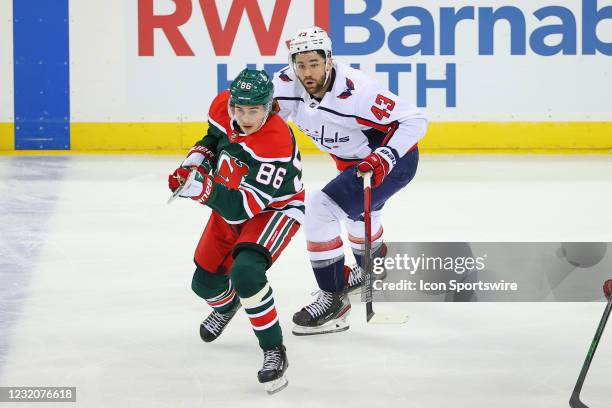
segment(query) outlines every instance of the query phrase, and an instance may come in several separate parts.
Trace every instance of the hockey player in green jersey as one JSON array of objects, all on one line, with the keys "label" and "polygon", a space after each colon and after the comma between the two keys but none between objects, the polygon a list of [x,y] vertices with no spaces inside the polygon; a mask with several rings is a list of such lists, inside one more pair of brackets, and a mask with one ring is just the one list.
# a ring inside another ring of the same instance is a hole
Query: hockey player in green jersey
[{"label": "hockey player in green jersey", "polygon": [[244,69],[232,83],[229,91],[222,92],[212,102],[209,113],[207,134],[190,151],[180,167],[169,176],[169,186],[172,191],[179,189],[179,197],[188,197],[213,210],[195,252],[196,270],[193,277],[192,290],[212,307],[214,311],[200,324],[200,336],[207,343],[218,337],[242,305],[245,310],[264,353],[263,367],[258,373],[258,379],[269,393],[280,391],[288,384],[285,375],[288,362],[272,291],[265,274],[279,256],[303,222],[304,210],[304,191],[301,179],[301,164],[299,150],[290,129],[280,116],[275,114],[272,82],[264,71]]}]

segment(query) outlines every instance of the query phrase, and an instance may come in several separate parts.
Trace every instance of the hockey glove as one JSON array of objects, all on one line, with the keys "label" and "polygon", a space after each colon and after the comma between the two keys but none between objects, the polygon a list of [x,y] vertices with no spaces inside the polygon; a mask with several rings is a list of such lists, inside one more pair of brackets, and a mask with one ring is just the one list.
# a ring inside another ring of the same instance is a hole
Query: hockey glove
[{"label": "hockey glove", "polygon": [[612,279],[608,280],[607,280],[604,285],[604,292],[607,300],[612,300]]},{"label": "hockey glove", "polygon": [[[202,204],[206,203],[210,197],[214,189],[213,178],[206,173],[205,168],[201,167],[195,168],[196,173],[194,178],[192,180],[188,180],[191,169],[183,167],[180,167],[173,172],[169,177],[168,181],[170,190],[174,191],[183,185],[183,188],[179,195],[181,197],[190,198]],[[189,184],[182,185],[187,182]]]},{"label": "hockey glove", "polygon": [[212,166],[214,162],[214,153],[207,146],[196,145],[191,148],[183,162],[182,161],[181,167],[196,167],[200,166],[205,169],[206,174],[211,172]]},{"label": "hockey glove", "polygon": [[357,169],[362,173],[372,172],[373,177],[372,178],[373,187],[379,186],[387,175],[391,172],[397,161],[397,155],[393,148],[385,147],[379,147],[366,157],[358,164]]}]

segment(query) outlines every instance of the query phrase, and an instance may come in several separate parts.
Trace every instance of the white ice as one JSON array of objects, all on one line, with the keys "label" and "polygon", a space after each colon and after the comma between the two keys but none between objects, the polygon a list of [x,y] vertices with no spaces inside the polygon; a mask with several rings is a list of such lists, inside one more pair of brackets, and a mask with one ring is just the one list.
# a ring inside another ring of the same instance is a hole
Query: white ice
[{"label": "white ice", "polygon": [[[268,275],[274,289],[290,363],[288,389],[269,397],[255,378],[263,356],[242,310],[219,340],[205,345],[198,336],[198,326],[210,309],[190,289],[193,251],[210,211],[189,200],[179,200],[167,207],[167,175],[181,159],[177,156],[56,155],[52,156],[0,156],[0,386],[77,386],[77,407],[310,407],[349,405],[353,407],[564,407],[567,403],[605,304],[601,303],[389,303],[376,305],[377,310],[406,311],[411,319],[403,326],[367,326],[362,304],[354,298],[350,330],[339,334],[298,338],[291,335],[291,315],[310,300],[316,285],[308,263],[303,235],[300,231]],[[387,205],[383,218],[387,241],[612,241],[612,160],[605,156],[422,156],[416,179]],[[593,408],[610,406],[612,359],[612,332],[610,328],[602,341],[583,390],[583,397]],[[304,159],[306,188],[320,188],[334,173],[332,163],[322,156]],[[48,405],[23,403],[19,407]]]}]

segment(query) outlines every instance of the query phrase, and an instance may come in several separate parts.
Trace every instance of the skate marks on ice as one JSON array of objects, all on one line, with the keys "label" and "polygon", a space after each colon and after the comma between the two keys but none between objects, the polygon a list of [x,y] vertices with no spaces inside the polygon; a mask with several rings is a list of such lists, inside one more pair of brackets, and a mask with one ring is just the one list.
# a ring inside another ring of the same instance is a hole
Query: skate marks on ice
[{"label": "skate marks on ice", "polygon": [[22,304],[27,301],[29,283],[34,274],[42,246],[46,245],[48,222],[53,215],[54,209],[61,194],[61,181],[70,164],[70,158],[65,156],[38,157],[34,156],[0,156],[0,229],[0,334],[0,381],[9,351],[12,329],[22,316]]}]

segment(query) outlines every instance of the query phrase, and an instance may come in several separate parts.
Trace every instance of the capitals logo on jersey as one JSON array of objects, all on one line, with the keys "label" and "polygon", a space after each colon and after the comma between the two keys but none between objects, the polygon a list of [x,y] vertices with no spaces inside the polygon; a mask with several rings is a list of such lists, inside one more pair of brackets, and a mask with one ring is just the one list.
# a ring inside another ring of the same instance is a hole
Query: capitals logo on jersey
[{"label": "capitals logo on jersey", "polygon": [[350,136],[341,136],[338,131],[331,135],[326,135],[326,129],[325,125],[321,125],[320,130],[321,131],[304,128],[298,125],[299,129],[308,136],[316,143],[320,144],[320,145],[329,149],[336,149],[338,146],[338,144],[346,143],[350,141]]},{"label": "capitals logo on jersey", "polygon": [[249,166],[229,154],[225,151],[223,151],[220,156],[218,161],[216,174],[215,175],[215,182],[222,184],[231,189],[238,189],[242,181],[249,171]]},{"label": "capitals logo on jersey", "polygon": [[346,86],[343,92],[339,95],[338,94],[338,98],[342,99],[346,99],[351,96],[353,95],[353,90],[354,92],[355,88],[353,81],[347,77],[346,80]]}]

